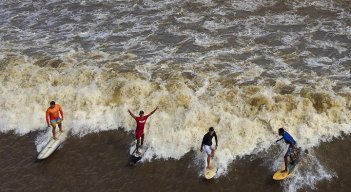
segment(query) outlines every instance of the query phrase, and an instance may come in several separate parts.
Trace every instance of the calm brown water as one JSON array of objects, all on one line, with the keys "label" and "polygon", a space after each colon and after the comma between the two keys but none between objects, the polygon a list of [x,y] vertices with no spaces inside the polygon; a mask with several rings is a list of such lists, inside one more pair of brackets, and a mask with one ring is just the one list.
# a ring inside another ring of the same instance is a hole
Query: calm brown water
[{"label": "calm brown water", "polygon": [[[228,174],[220,178],[208,181],[198,176],[199,167],[194,164],[194,153],[190,152],[179,160],[156,160],[140,163],[135,167],[128,166],[128,152],[131,136],[122,131],[110,131],[97,134],[91,134],[81,138],[70,137],[63,146],[47,159],[43,161],[37,161],[34,141],[36,133],[31,133],[21,137],[10,134],[0,134],[0,167],[1,173],[0,177],[1,191],[87,191],[173,191],[268,191],[283,191],[282,182],[276,182],[271,179],[273,173],[264,162],[268,155],[247,156],[232,163]],[[322,192],[335,191],[348,191],[351,186],[350,177],[351,169],[348,165],[350,158],[349,154],[351,150],[348,146],[351,142],[350,136],[328,143],[323,143],[315,149],[315,154],[323,163],[339,176],[327,181],[321,181],[317,184],[315,189],[303,188],[297,191],[318,191]]]}]

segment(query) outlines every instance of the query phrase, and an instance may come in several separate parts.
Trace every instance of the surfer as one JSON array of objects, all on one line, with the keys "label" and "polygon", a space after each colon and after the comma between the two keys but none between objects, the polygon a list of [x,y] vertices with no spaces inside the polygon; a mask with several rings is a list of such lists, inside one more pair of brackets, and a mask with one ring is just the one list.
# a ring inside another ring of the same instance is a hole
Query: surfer
[{"label": "surfer", "polygon": [[[214,156],[215,150],[217,149],[218,145],[218,141],[217,137],[216,132],[215,132],[213,127],[210,127],[208,132],[204,135],[201,145],[200,151],[202,152],[204,147],[207,157],[207,167],[208,169],[212,169],[212,166],[210,164],[211,158],[215,157]],[[214,136],[216,144],[215,148],[212,147],[212,140]]]},{"label": "surfer", "polygon": [[144,116],[144,111],[140,111],[139,113],[139,117],[136,117],[129,109],[128,111],[131,116],[135,119],[137,124],[136,131],[136,138],[137,142],[136,147],[136,153],[137,155],[141,155],[141,154],[139,150],[140,146],[144,145],[143,144],[144,138],[144,128],[146,121],[150,115],[151,116],[158,108],[157,106],[150,114]]},{"label": "surfer", "polygon": [[290,159],[292,162],[293,163],[296,157],[297,145],[296,141],[293,138],[289,133],[282,128],[278,128],[280,129],[278,131],[280,136],[282,136],[282,138],[277,140],[276,142],[280,142],[279,141],[284,139],[284,140],[288,145],[289,143],[289,147],[285,155],[284,154],[285,169],[281,172],[286,172],[288,171],[287,167],[288,163],[288,157],[290,157]]},{"label": "surfer", "polygon": [[[51,101],[50,103],[50,107],[47,109],[46,114],[46,119],[48,127],[52,126],[53,130],[52,128],[53,137],[56,141],[57,139],[55,130],[56,128],[57,123],[61,132],[65,131],[64,130],[62,126],[62,123],[64,116],[61,106],[59,104],[55,104],[55,101]],[[61,114],[61,118],[60,116]]]}]

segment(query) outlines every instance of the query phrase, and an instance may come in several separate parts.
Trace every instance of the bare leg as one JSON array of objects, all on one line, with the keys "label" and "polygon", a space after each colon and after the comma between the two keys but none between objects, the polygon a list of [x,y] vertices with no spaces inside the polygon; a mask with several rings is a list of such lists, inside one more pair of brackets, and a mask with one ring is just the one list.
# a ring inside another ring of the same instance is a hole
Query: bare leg
[{"label": "bare leg", "polygon": [[214,158],[215,153],[215,149],[212,149],[211,156],[211,158]]},{"label": "bare leg", "polygon": [[62,124],[62,120],[59,120],[58,123],[57,122],[60,132],[64,132],[64,130]]},{"label": "bare leg", "polygon": [[137,139],[136,149],[136,153],[139,155],[141,155],[140,150],[139,152],[140,143],[140,139]]},{"label": "bare leg", "polygon": [[56,133],[55,128],[56,130],[56,124],[52,124],[52,132],[54,140],[57,140]]},{"label": "bare leg", "polygon": [[64,132],[64,130],[62,124],[59,124],[58,126],[60,130],[60,132]]},{"label": "bare leg", "polygon": [[144,141],[144,136],[143,134],[141,138],[141,142],[140,146],[142,146]]},{"label": "bare leg", "polygon": [[287,172],[288,171],[287,167],[288,163],[288,157],[286,154],[284,157],[285,167],[284,171]]},{"label": "bare leg", "polygon": [[210,166],[211,156],[209,155],[207,155],[207,169],[212,169],[212,166]]}]

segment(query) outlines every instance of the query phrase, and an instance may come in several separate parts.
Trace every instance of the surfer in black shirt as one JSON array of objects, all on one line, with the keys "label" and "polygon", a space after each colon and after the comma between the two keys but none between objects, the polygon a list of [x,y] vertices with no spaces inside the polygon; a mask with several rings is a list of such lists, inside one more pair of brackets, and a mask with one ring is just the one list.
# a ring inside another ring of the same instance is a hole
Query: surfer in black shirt
[{"label": "surfer in black shirt", "polygon": [[[209,130],[210,131],[206,133],[203,138],[200,151],[202,152],[204,148],[207,155],[207,169],[212,169],[212,167],[210,165],[211,156],[212,158],[214,157],[214,153],[218,146],[218,141],[217,137],[216,132],[215,132],[213,127],[210,127]],[[212,140],[214,136],[216,144],[215,148],[212,147]]]}]

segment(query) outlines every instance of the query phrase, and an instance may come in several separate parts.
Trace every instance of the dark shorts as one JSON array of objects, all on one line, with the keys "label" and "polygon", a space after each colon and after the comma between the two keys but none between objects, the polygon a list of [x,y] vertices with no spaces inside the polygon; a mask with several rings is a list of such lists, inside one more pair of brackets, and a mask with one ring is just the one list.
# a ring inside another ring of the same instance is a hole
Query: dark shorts
[{"label": "dark shorts", "polygon": [[293,146],[289,146],[289,147],[285,155],[286,156],[292,156],[290,155],[294,154],[294,149],[297,148],[297,144]]},{"label": "dark shorts", "polygon": [[136,139],[138,140],[142,137],[144,136],[144,132],[142,129],[141,131],[137,130],[136,133]]}]

